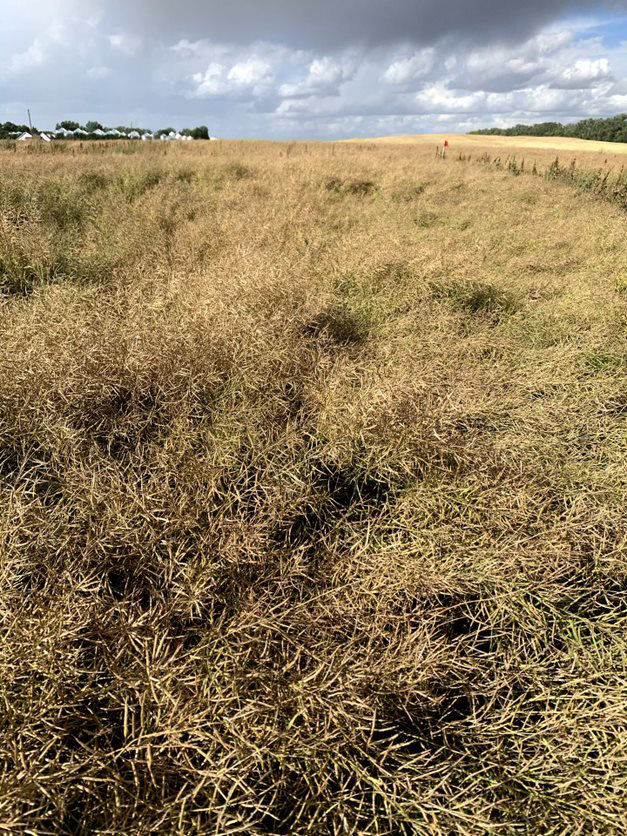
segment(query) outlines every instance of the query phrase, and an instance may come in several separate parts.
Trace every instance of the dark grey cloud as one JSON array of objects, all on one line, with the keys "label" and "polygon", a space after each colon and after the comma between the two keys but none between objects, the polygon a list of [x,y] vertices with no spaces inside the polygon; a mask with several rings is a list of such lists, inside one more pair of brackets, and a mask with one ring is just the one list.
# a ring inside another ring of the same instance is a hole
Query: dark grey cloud
[{"label": "dark grey cloud", "polygon": [[[174,4],[169,0],[110,0],[106,7],[117,19],[126,18],[131,26],[174,38],[204,39],[221,42],[246,43],[259,40],[288,44],[292,47],[334,49],[348,44],[385,45],[396,42],[430,43],[448,36],[475,43],[483,43],[498,40],[519,40],[563,14],[590,10],[591,4],[573,0],[412,0],[179,0]],[[598,0],[594,5],[597,11],[627,9],[627,0]]]}]

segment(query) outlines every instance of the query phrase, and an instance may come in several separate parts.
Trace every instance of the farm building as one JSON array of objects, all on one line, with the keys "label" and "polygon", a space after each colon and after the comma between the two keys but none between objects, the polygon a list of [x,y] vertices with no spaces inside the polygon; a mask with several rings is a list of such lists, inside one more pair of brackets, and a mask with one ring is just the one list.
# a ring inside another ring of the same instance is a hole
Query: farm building
[{"label": "farm building", "polygon": [[16,136],[16,140],[22,142],[38,141],[51,142],[51,138],[48,134],[44,133],[37,134],[37,133],[24,132]]}]

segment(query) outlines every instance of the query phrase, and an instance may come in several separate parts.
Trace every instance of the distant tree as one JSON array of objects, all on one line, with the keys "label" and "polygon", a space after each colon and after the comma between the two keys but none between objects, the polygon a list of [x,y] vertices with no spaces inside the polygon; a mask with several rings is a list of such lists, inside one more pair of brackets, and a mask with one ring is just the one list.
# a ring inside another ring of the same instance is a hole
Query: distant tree
[{"label": "distant tree", "polygon": [[192,130],[193,129],[185,128],[180,132],[182,136],[192,136],[193,133]]},{"label": "distant tree", "polygon": [[534,136],[560,136],[611,142],[627,142],[627,114],[620,114],[611,118],[586,119],[566,125],[556,122],[549,122],[527,125],[519,124],[506,129],[491,128],[478,130],[470,133],[482,135],[494,135],[517,136],[523,135]]},{"label": "distant tree", "polygon": [[[11,134],[21,133],[26,132],[30,132],[29,126],[16,124],[11,122],[6,122],[0,125],[0,139],[4,139],[9,138]],[[33,129],[36,134],[36,129]]]},{"label": "distant tree", "polygon": [[207,140],[210,138],[208,128],[207,126],[198,126],[191,130],[191,135],[194,139],[198,139]]},{"label": "distant tree", "polygon": [[97,121],[89,121],[85,124],[84,128],[88,133],[92,133],[97,130],[103,130],[103,125]]},{"label": "distant tree", "polygon": [[175,129],[171,127],[167,128],[161,129],[156,132],[157,137],[158,136],[165,135],[171,133],[176,133]]},{"label": "distant tree", "polygon": [[71,120],[65,120],[56,124],[56,130],[63,129],[70,131],[74,131],[81,127],[79,123]]}]

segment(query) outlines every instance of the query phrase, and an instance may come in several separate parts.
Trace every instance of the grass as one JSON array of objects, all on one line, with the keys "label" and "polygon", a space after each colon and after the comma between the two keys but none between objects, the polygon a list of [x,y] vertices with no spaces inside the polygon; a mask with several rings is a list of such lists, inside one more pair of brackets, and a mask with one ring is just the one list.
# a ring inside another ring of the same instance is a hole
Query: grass
[{"label": "grass", "polygon": [[0,829],[12,833],[349,834],[624,833],[627,686],[626,373],[625,212],[565,177],[515,176],[504,166],[434,158],[431,147],[246,143],[164,144],[123,154],[107,143],[36,154],[6,146],[0,190]]},{"label": "grass", "polygon": [[[584,159],[584,165],[578,165],[576,158],[572,158],[568,166],[561,163],[559,157],[555,157],[549,164],[543,165],[535,161],[531,169],[525,167],[525,159],[518,160],[515,155],[509,155],[504,161],[500,156],[493,158],[485,151],[476,161],[484,165],[491,165],[499,170],[504,168],[514,176],[529,174],[536,176],[542,176],[549,180],[558,181],[569,184],[582,192],[592,193],[600,198],[616,204],[623,209],[627,209],[627,174],[622,166],[617,170],[606,161],[602,167],[595,169],[590,166],[590,160]],[[460,153],[457,160],[464,163],[472,162],[472,156]],[[534,203],[535,196],[529,194],[523,198],[528,202]]]}]

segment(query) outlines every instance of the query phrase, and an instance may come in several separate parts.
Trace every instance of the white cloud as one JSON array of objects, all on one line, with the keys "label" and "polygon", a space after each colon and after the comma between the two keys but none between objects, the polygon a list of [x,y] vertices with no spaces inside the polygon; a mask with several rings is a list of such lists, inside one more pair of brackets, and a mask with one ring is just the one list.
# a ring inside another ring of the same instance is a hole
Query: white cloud
[{"label": "white cloud", "polygon": [[135,56],[142,48],[142,39],[137,36],[130,33],[122,32],[110,35],[108,39],[110,44],[113,49],[123,53],[130,57]]},{"label": "white cloud", "polygon": [[99,80],[106,79],[111,73],[110,67],[105,66],[96,66],[94,67],[90,67],[87,71],[87,76],[91,79],[95,80]]},{"label": "white cloud", "polygon": [[476,110],[485,101],[486,95],[482,90],[470,94],[450,89],[445,83],[435,82],[427,85],[414,97],[419,108],[425,112],[433,113],[437,112],[460,113]]},{"label": "white cloud", "polygon": [[213,61],[206,69],[204,73],[196,73],[192,76],[192,80],[196,86],[193,95],[200,97],[207,97],[221,95],[225,92],[227,88],[224,81],[225,72],[226,68],[223,65]]},{"label": "white cloud", "polygon": [[607,97],[606,101],[611,112],[627,112],[627,93],[623,94],[617,93]]},{"label": "white cloud", "polygon": [[238,99],[250,99],[263,95],[268,92],[274,80],[274,71],[272,65],[265,60],[253,55],[234,62],[230,65],[216,61],[210,62],[204,71],[195,73],[190,77],[195,88],[188,95],[194,98],[231,97]]},{"label": "white cloud", "polygon": [[204,42],[200,41],[192,42],[187,39],[182,39],[170,47],[170,50],[182,58],[192,58],[204,52]]},{"label": "white cloud", "polygon": [[451,68],[450,82],[454,86],[470,90],[482,89],[493,93],[525,88],[534,83],[539,84],[545,82],[549,73],[556,74],[556,66],[562,69],[563,57],[576,36],[570,27],[542,32],[517,45],[484,47],[473,49],[458,57]]},{"label": "white cloud", "polygon": [[573,65],[565,68],[558,72],[553,81],[553,86],[565,89],[577,89],[586,88],[604,81],[611,79],[613,75],[608,58],[600,58],[596,60],[584,59],[576,60]]},{"label": "white cloud", "polygon": [[293,83],[287,83],[280,86],[278,91],[280,96],[286,98],[304,98],[316,95],[338,95],[341,83],[351,77],[352,69],[328,56],[323,57],[315,59],[310,63],[307,76],[300,81]]},{"label": "white cloud", "polygon": [[264,85],[272,81],[273,77],[272,67],[266,62],[258,58],[253,57],[233,65],[228,74],[228,81],[233,82],[236,86],[254,88]]},{"label": "white cloud", "polygon": [[526,41],[525,48],[540,55],[547,55],[565,47],[574,41],[577,29],[576,25],[572,24],[565,28],[557,28],[553,27],[541,32],[534,37]]},{"label": "white cloud", "polygon": [[38,67],[44,64],[46,57],[45,49],[41,39],[36,38],[30,46],[25,51],[13,55],[8,64],[9,72],[17,74]]},{"label": "white cloud", "polygon": [[436,54],[434,48],[427,48],[416,53],[411,56],[397,60],[390,64],[383,75],[383,80],[390,85],[405,85],[409,83],[425,77],[433,70],[435,62]]}]

